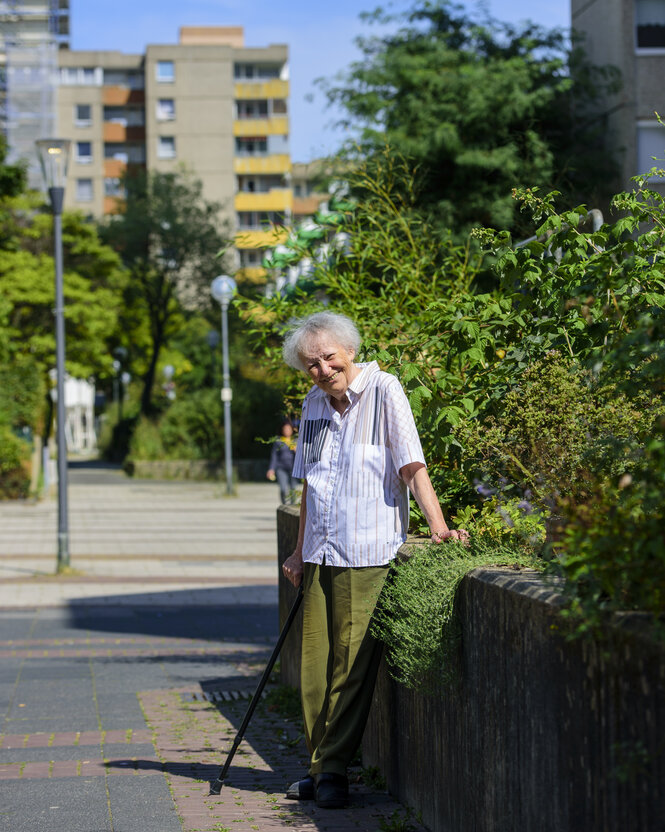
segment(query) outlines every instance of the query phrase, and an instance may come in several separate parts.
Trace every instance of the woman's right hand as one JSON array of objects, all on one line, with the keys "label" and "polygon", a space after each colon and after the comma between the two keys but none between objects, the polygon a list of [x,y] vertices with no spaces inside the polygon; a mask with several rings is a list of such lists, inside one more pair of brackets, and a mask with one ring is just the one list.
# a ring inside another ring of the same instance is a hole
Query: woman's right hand
[{"label": "woman's right hand", "polygon": [[303,561],[301,552],[297,550],[285,560],[282,566],[282,571],[285,577],[296,587],[298,587],[302,581],[303,573]]}]

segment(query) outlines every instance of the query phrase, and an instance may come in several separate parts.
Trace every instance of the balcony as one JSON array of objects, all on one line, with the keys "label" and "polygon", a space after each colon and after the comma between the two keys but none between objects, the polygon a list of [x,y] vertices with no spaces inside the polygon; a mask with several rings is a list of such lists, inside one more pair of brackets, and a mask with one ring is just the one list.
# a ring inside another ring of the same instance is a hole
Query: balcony
[{"label": "balcony", "polygon": [[145,127],[141,126],[127,126],[117,122],[104,122],[103,139],[106,142],[112,142],[123,143],[128,141],[135,142],[145,141]]},{"label": "balcony", "polygon": [[291,171],[291,162],[289,154],[273,154],[275,155],[255,156],[236,156],[234,159],[234,172],[237,174],[283,174]]},{"label": "balcony", "polygon": [[104,159],[104,178],[121,178],[124,174],[127,167],[127,163],[117,159]]},{"label": "balcony", "polygon": [[276,246],[277,244],[285,242],[288,237],[289,233],[288,229],[282,228],[277,228],[268,230],[252,231],[238,231],[235,237],[235,246],[239,249],[267,248]]},{"label": "balcony", "polygon": [[287,99],[289,95],[289,82],[275,79],[264,81],[248,81],[236,82],[234,86],[234,97],[237,99]]},{"label": "balcony", "polygon": [[104,86],[102,92],[102,103],[106,106],[122,106],[128,104],[143,104],[145,101],[145,94],[143,89],[133,89],[123,86]]},{"label": "balcony", "polygon": [[285,188],[277,188],[264,192],[240,192],[236,193],[234,201],[234,207],[236,211],[271,211],[284,212],[292,208],[293,201],[292,190]]},{"label": "balcony", "polygon": [[111,197],[105,196],[103,202],[103,211],[104,215],[115,214],[119,213],[122,209],[123,204],[123,200],[116,197]]},{"label": "balcony", "polygon": [[236,273],[236,277],[241,279],[244,281],[256,284],[263,284],[268,273],[266,269],[260,266],[247,266],[245,267],[241,267]]},{"label": "balcony", "polygon": [[284,116],[268,118],[249,118],[235,120],[233,126],[233,135],[239,137],[277,135],[288,135],[289,131],[288,124],[288,118]]}]

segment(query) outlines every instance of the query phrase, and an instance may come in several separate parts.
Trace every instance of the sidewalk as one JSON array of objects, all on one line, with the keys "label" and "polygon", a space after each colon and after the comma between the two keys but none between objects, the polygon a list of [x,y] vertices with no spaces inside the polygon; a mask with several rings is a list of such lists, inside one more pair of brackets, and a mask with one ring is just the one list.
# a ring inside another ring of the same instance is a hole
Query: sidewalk
[{"label": "sidewalk", "polygon": [[240,484],[237,498],[224,498],[220,486],[202,483],[169,483],[127,480],[120,472],[72,467],[69,484],[72,576],[54,577],[57,503],[53,500],[35,505],[0,503],[0,700],[5,714],[0,736],[0,831],[5,832],[208,832],[287,829],[314,830],[355,830],[406,829],[398,823],[407,813],[387,795],[353,783],[350,809],[334,812],[283,799],[284,787],[306,770],[306,752],[296,726],[259,705],[219,797],[207,797],[208,786],[224,760],[277,635],[276,521],[277,489],[273,484]]}]

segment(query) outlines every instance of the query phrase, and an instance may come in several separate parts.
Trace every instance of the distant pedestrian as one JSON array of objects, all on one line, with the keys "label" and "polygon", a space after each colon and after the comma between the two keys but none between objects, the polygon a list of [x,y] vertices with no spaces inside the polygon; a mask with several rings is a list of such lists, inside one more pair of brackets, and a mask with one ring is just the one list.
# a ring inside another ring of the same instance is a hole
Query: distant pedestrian
[{"label": "distant pedestrian", "polygon": [[295,491],[300,481],[292,476],[295,457],[296,447],[293,424],[290,419],[284,419],[280,426],[280,437],[272,446],[269,468],[266,475],[269,480],[273,481],[277,480],[279,486],[281,502],[292,504],[295,499]]}]

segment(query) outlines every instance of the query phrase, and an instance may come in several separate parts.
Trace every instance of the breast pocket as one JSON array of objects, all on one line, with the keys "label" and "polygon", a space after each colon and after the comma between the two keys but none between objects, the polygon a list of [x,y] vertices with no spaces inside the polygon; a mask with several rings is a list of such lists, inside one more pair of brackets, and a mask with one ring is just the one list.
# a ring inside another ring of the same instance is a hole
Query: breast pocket
[{"label": "breast pocket", "polygon": [[359,444],[352,445],[348,463],[344,468],[340,492],[346,496],[357,498],[376,498],[382,496],[384,492],[384,479],[386,475],[388,449],[383,445]]}]

